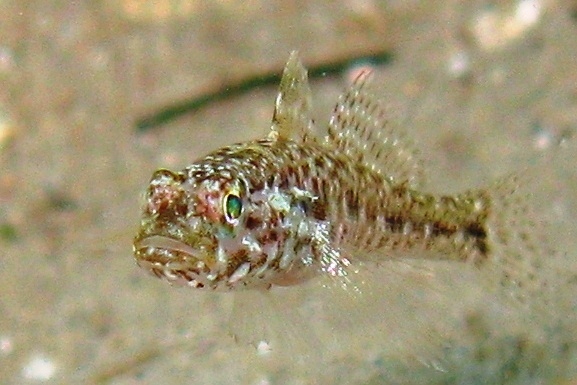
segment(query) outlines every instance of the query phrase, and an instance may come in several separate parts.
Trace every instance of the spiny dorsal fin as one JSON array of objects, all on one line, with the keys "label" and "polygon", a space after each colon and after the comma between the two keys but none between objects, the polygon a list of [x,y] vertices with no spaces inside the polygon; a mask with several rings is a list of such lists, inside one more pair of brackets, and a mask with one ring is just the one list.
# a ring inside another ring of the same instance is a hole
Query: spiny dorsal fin
[{"label": "spiny dorsal fin", "polygon": [[272,121],[271,133],[269,135],[270,138],[275,138],[290,139],[298,141],[305,141],[307,137],[311,137],[311,132],[313,128],[313,122],[311,112],[311,93],[308,81],[307,71],[303,66],[298,56],[298,52],[293,50],[285,67],[280,84],[279,91],[275,103],[275,109]]},{"label": "spiny dorsal fin", "polygon": [[368,167],[391,179],[396,184],[407,183],[409,187],[416,188],[421,185],[423,177],[423,166],[417,158],[417,153],[410,144],[402,132],[388,124],[384,107],[375,95],[368,90],[367,85],[371,73],[364,72],[356,80],[348,91],[340,97],[329,122],[327,144],[336,147],[339,151],[352,157]]}]

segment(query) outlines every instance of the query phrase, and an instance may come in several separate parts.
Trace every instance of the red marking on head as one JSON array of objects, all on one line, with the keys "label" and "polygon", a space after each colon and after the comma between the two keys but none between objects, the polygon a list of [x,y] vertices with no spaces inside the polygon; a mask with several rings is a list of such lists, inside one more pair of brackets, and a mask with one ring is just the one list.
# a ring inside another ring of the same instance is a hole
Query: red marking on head
[{"label": "red marking on head", "polygon": [[174,204],[175,201],[177,201],[181,193],[168,185],[157,185],[152,187],[148,201],[148,207],[149,211],[153,213],[157,213],[161,214]]},{"label": "red marking on head", "polygon": [[217,191],[200,191],[197,196],[196,213],[203,215],[210,220],[214,222],[218,222],[222,219],[223,215],[221,205],[221,193]]},{"label": "red marking on head", "polygon": [[163,175],[163,176],[154,179],[149,186],[146,203],[146,209],[150,214],[157,215],[164,218],[170,218],[176,216],[186,216],[188,209],[186,201],[186,193],[182,188],[179,182],[173,178],[169,178]]}]

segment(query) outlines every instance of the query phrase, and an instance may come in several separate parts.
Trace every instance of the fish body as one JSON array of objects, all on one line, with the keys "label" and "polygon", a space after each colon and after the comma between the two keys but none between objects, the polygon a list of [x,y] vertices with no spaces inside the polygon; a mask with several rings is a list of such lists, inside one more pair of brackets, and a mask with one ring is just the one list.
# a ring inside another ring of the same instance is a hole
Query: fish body
[{"label": "fish body", "polygon": [[329,123],[327,137],[317,137],[310,111],[310,93],[306,71],[294,52],[288,62],[282,78],[270,133],[263,139],[236,144],[214,151],[181,171],[158,170],[154,174],[145,195],[140,229],[134,241],[134,254],[138,264],[155,275],[168,281],[206,290],[226,291],[296,285],[322,275],[346,280],[351,265],[360,262],[399,258],[409,255],[481,264],[491,258],[494,245],[509,236],[507,231],[496,231],[494,218],[500,206],[499,198],[508,194],[483,189],[452,196],[437,196],[419,191],[419,181],[422,170],[416,155],[399,132],[387,125],[385,109],[367,87],[368,74],[364,74],[340,97]]}]

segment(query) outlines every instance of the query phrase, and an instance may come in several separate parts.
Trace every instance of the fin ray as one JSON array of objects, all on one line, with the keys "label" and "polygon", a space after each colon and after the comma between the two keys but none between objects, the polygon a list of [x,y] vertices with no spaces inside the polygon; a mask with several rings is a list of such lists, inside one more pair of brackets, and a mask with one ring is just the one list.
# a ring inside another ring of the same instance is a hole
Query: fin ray
[{"label": "fin ray", "polygon": [[396,184],[406,183],[412,188],[419,188],[423,181],[423,166],[417,155],[416,151],[402,132],[391,125],[386,117],[386,109],[375,95],[369,91],[367,86],[371,75],[367,72],[363,72],[355,81],[349,90],[340,97],[330,120],[326,142],[370,168],[391,179]]},{"label": "fin ray", "polygon": [[273,138],[290,139],[303,142],[307,140],[311,135],[314,125],[311,112],[312,100],[307,71],[302,64],[299,58],[297,51],[292,51],[284,70],[282,78],[280,83],[279,90],[275,103],[275,108],[269,137]]}]

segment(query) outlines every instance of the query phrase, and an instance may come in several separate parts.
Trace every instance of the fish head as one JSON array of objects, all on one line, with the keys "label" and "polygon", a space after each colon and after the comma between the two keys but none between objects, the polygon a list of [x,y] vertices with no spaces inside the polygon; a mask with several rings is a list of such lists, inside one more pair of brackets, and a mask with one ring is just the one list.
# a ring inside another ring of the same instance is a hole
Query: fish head
[{"label": "fish head", "polygon": [[276,253],[278,237],[272,240],[274,244],[269,245],[271,228],[264,228],[265,223],[274,223],[271,216],[275,215],[263,199],[255,201],[248,192],[247,180],[217,164],[199,162],[179,173],[163,169],[156,171],[152,177],[144,196],[140,228],[134,240],[133,249],[137,264],[154,275],[173,283],[201,289],[224,291],[241,288],[266,287],[265,266]]}]

